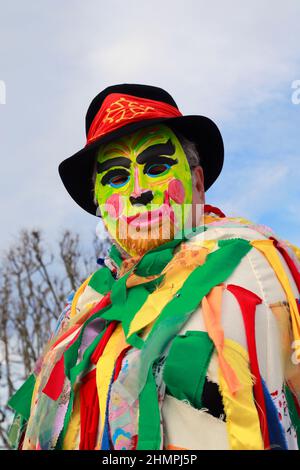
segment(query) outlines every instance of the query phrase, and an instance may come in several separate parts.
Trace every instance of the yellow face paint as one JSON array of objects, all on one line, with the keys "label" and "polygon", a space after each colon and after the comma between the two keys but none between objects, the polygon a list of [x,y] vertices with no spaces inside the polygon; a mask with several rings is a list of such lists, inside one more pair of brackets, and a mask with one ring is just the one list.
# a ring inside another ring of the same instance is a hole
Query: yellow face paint
[{"label": "yellow face paint", "polygon": [[167,127],[163,125],[157,125],[141,130],[101,147],[97,156],[97,174],[95,184],[95,194],[105,226],[113,239],[128,253],[132,256],[141,255],[147,251],[173,238],[175,233],[180,230],[190,214],[192,199],[192,186],[191,171],[185,154],[179,141],[174,133]]}]

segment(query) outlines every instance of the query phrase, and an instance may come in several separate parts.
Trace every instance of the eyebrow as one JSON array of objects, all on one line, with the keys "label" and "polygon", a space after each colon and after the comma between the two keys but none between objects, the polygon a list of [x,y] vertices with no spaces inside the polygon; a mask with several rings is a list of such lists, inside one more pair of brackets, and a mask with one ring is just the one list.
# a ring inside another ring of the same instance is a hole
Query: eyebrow
[{"label": "eyebrow", "polygon": [[123,157],[116,157],[105,161],[101,163],[97,161],[97,173],[101,173],[113,167],[120,166],[127,168],[130,168],[131,161],[129,158]]},{"label": "eyebrow", "polygon": [[137,163],[142,164],[147,163],[153,156],[162,155],[173,155],[175,152],[175,147],[171,140],[169,139],[166,143],[160,144],[156,144],[149,147],[140,153],[136,159]]},{"label": "eyebrow", "polygon": [[[143,164],[148,162],[153,157],[159,155],[173,155],[175,152],[175,147],[170,139],[165,143],[161,144],[157,144],[150,146],[139,154],[136,160],[138,164]],[[101,173],[112,168],[117,166],[121,166],[125,168],[130,168],[132,161],[128,158],[119,156],[121,157],[115,157],[107,160],[101,163],[97,161],[97,173]]]}]

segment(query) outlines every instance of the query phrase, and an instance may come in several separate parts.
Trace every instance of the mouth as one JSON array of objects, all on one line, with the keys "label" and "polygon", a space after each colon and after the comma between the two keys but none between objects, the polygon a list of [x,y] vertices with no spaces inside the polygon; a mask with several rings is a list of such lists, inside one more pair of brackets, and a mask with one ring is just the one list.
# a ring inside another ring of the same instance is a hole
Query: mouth
[{"label": "mouth", "polygon": [[140,227],[140,228],[155,224],[160,223],[167,217],[173,224],[175,220],[175,215],[173,210],[169,202],[169,197],[166,191],[163,204],[157,209],[150,211],[139,213],[129,217],[123,216],[120,217],[129,225],[133,227]]}]

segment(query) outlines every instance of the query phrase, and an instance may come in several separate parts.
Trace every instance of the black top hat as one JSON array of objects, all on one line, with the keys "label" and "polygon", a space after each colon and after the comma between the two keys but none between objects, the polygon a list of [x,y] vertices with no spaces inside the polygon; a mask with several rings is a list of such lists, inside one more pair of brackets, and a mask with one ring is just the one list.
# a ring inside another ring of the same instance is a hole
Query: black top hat
[{"label": "black top hat", "polygon": [[142,128],[159,123],[167,124],[174,132],[178,131],[184,136],[195,143],[199,153],[204,174],[205,191],[212,185],[219,175],[223,166],[224,154],[223,140],[219,130],[215,123],[207,117],[195,115],[187,116],[182,116],[173,98],[164,90],[154,86],[131,84],[122,84],[107,87],[95,97],[89,106],[86,117],[86,125],[87,143],[85,147],[59,164],[59,173],[64,185],[71,196],[83,209],[95,216],[97,208],[94,202],[94,189],[92,180],[96,151],[100,144],[104,144]]}]

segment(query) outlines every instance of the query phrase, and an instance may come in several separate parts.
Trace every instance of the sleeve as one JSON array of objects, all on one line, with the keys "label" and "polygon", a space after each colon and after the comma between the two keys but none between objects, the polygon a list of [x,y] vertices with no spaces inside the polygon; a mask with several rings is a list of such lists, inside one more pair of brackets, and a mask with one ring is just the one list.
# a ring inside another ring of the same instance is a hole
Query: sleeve
[{"label": "sleeve", "polygon": [[[64,354],[68,348],[80,335],[86,320],[97,305],[103,298],[111,282],[111,277],[105,268],[97,271],[87,278],[75,293],[71,292],[66,299],[66,303],[52,334],[34,368],[32,373],[22,386],[10,399],[8,404],[15,412],[15,417],[9,432],[9,437],[12,448],[35,448],[37,439],[35,428],[41,412],[48,412],[45,400],[51,400],[56,403],[55,397],[58,392],[61,396],[61,402],[56,406],[64,406],[64,394],[68,387],[67,381],[64,380]],[[80,348],[86,348],[84,334],[83,336]],[[28,438],[29,434],[33,437],[32,441]],[[90,341],[87,335],[86,341]]]},{"label": "sleeve", "polygon": [[[30,414],[31,403],[36,381],[36,377],[40,371],[43,358],[43,353],[35,363],[32,373],[30,375],[22,385],[8,401],[8,406],[14,411],[14,415],[12,423],[9,428],[8,433],[8,439],[12,449],[19,449],[22,444],[23,437],[26,431],[27,424]],[[67,295],[65,306],[58,319],[50,337],[50,341],[55,337],[62,333],[66,329],[70,319],[71,308],[74,295],[74,290]]]}]

